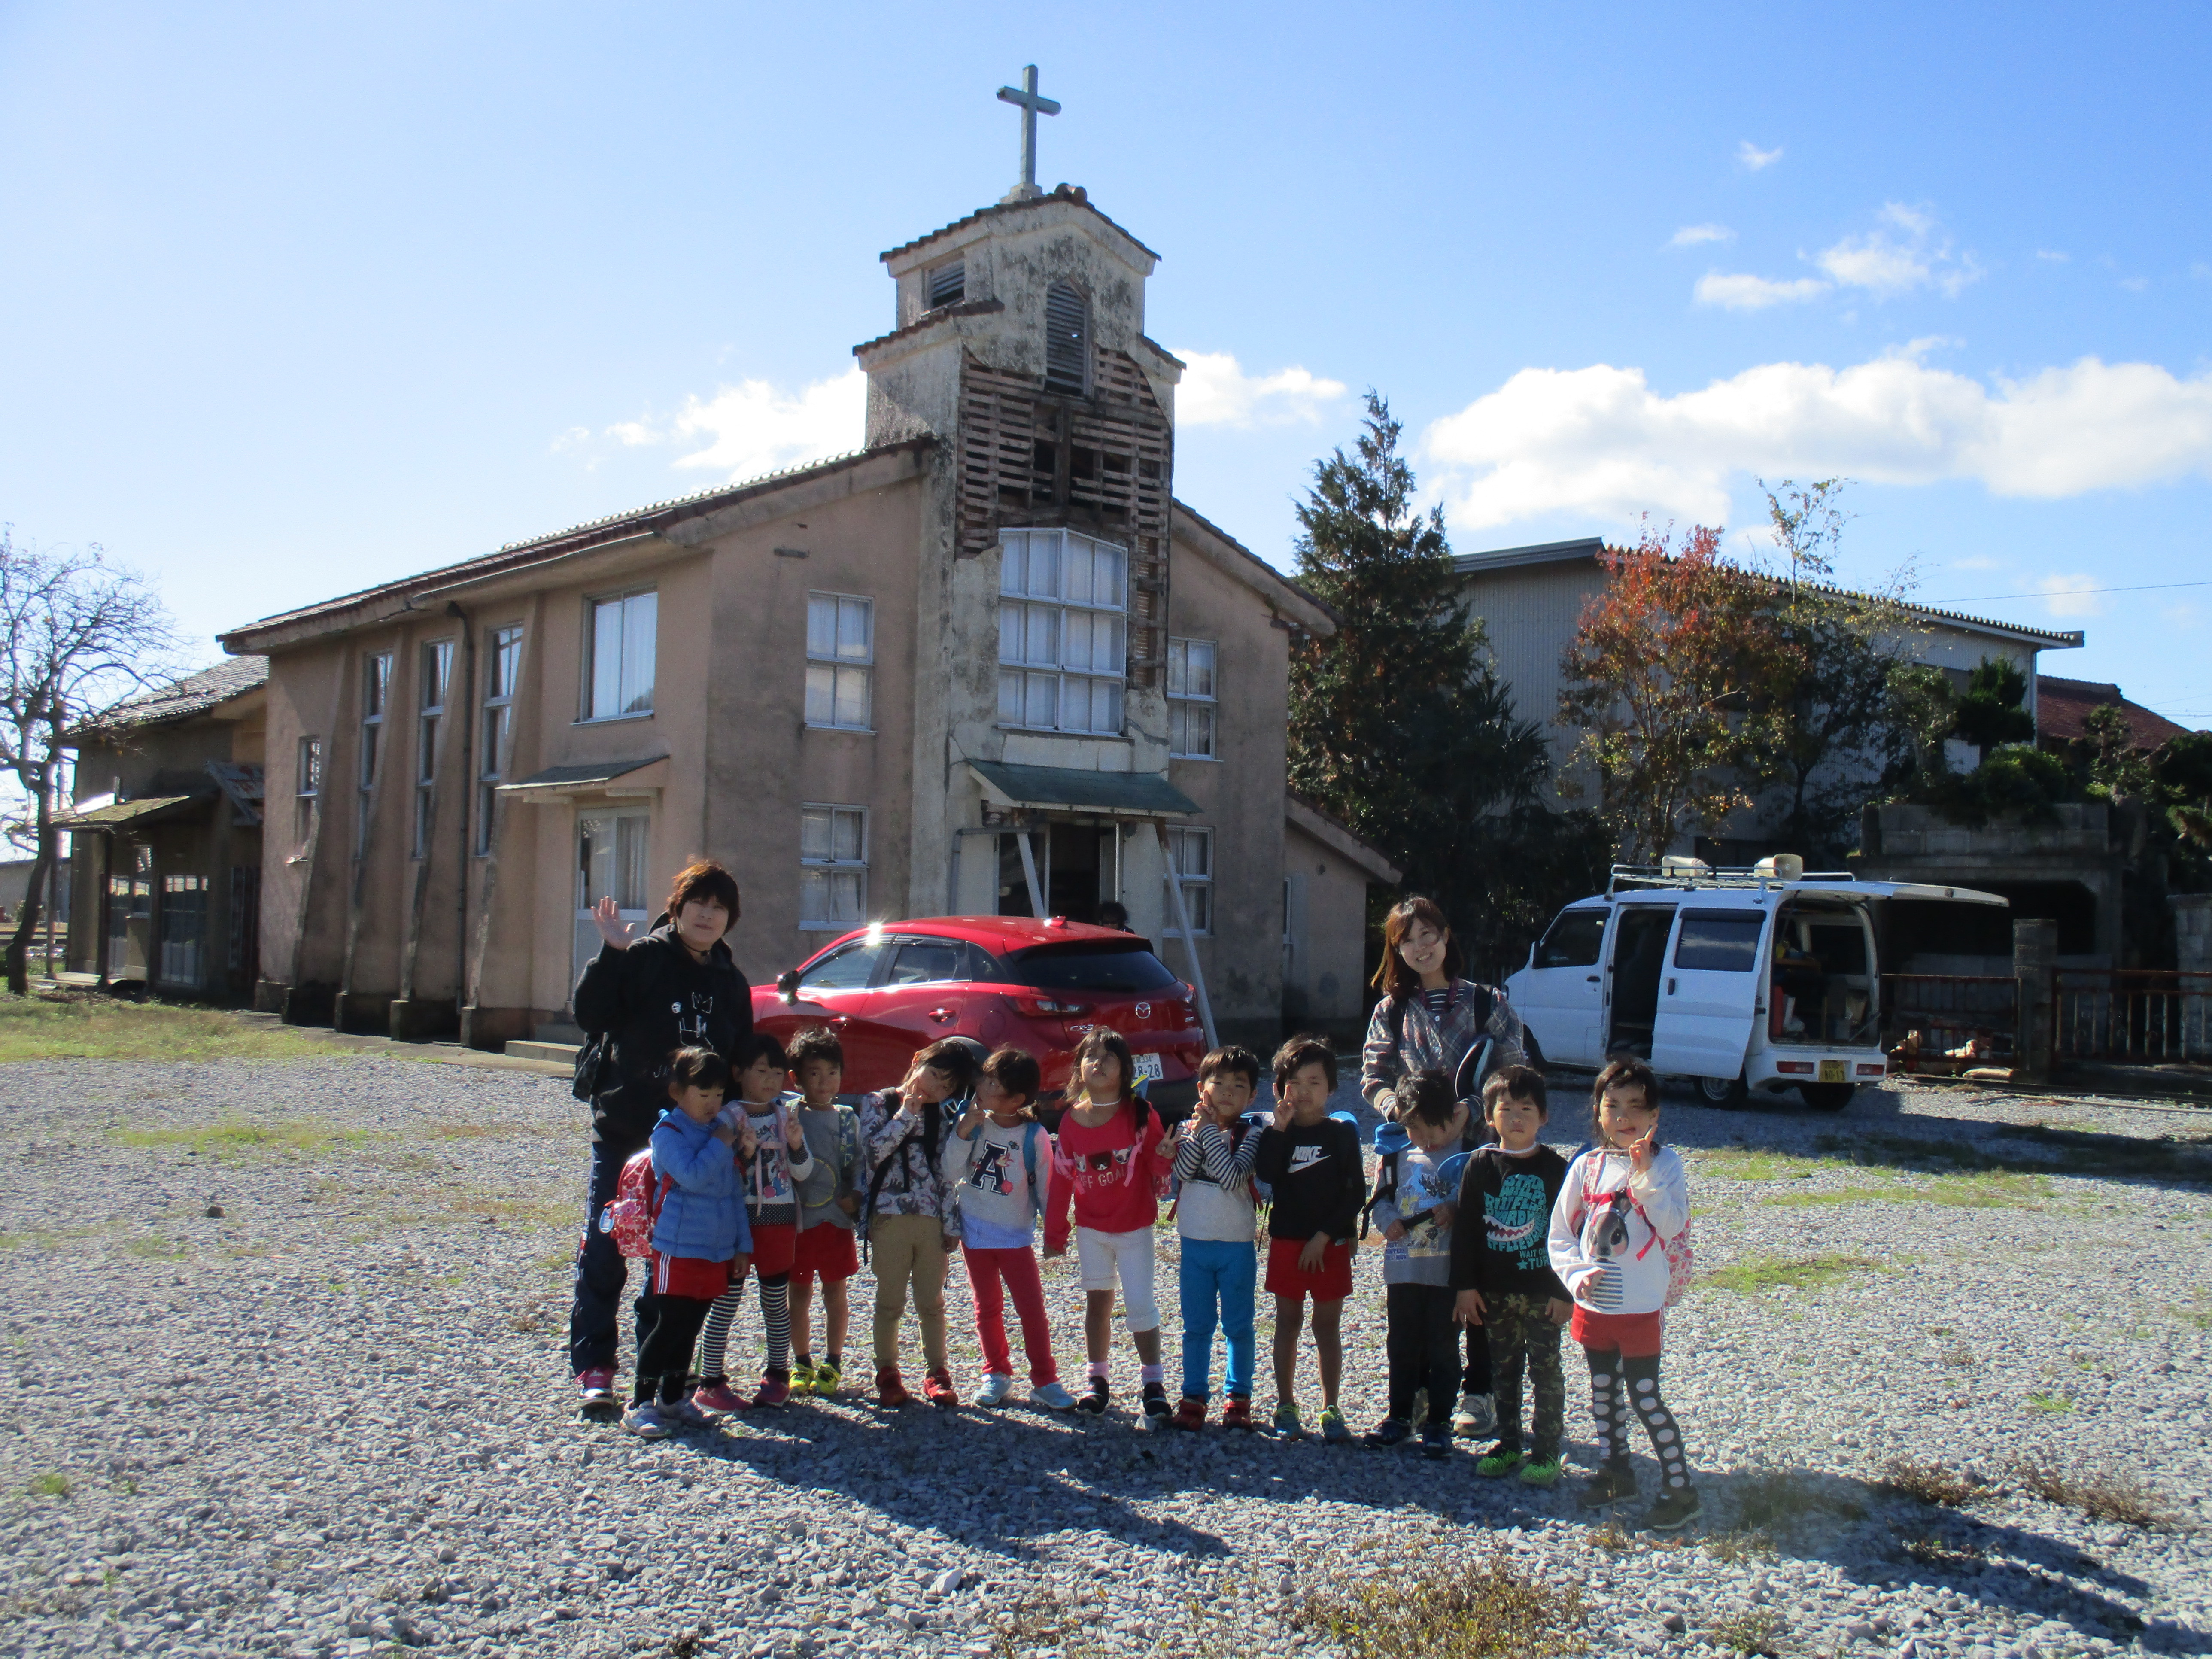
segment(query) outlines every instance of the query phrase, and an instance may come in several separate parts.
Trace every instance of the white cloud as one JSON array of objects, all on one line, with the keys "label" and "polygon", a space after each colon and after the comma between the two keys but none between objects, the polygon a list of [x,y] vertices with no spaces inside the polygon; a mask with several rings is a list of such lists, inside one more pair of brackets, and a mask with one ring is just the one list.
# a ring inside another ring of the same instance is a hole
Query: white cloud
[{"label": "white cloud", "polygon": [[1247,375],[1232,354],[1178,350],[1187,367],[1176,394],[1176,416],[1178,427],[1278,425],[1316,421],[1327,405],[1346,396],[1346,384],[1315,375],[1301,367],[1291,367],[1267,375]]},{"label": "white cloud", "polygon": [[2064,252],[2039,249],[2034,256],[2040,261],[2062,264],[2069,262],[2070,255]]},{"label": "white cloud", "polygon": [[1426,430],[1420,447],[1458,522],[1474,529],[1562,511],[1626,523],[1642,513],[1720,525],[1729,516],[1731,482],[1743,476],[1848,476],[1870,483],[1901,484],[1975,480],[1997,495],[2052,498],[2212,474],[2212,370],[2185,380],[2154,363],[2106,363],[2092,356],[2019,380],[1982,380],[1927,366],[1910,349],[1843,368],[1791,362],[1767,363],[1674,397],[1654,392],[1640,369],[1600,365],[1573,370],[1529,368]]},{"label": "white cloud", "polygon": [[1864,289],[1878,298],[1887,298],[1931,284],[1951,298],[1984,273],[1972,255],[1954,256],[1948,239],[1940,236],[1936,221],[1928,210],[1891,202],[1881,210],[1875,229],[1863,236],[1844,238],[1820,254],[1814,263],[1839,285]]},{"label": "white cloud", "polygon": [[1698,281],[1693,294],[1698,303],[1738,310],[1753,310],[1810,300],[1830,291],[1831,283],[1812,276],[1791,280],[1772,280],[1749,274],[1727,274],[1711,270]]},{"label": "white cloud", "polygon": [[2057,574],[2043,577],[2038,584],[2051,617],[2062,618],[2092,617],[2104,613],[2102,597],[2094,591],[2101,586],[2098,579],[2086,574]]},{"label": "white cloud", "polygon": [[1684,227],[1677,230],[1671,239],[1671,246],[1682,246],[1731,240],[1736,234],[1730,228],[1717,223],[1705,223]]},{"label": "white cloud", "polygon": [[1754,172],[1762,170],[1782,159],[1784,152],[1781,147],[1768,150],[1762,150],[1747,139],[1741,142],[1736,155],[1739,163],[1747,169]]},{"label": "white cloud", "polygon": [[2123,289],[2131,292],[2142,292],[2146,290],[2149,285],[2148,279],[2142,276],[2132,276],[2120,279],[2118,284]]},{"label": "white cloud", "polygon": [[865,428],[866,376],[856,365],[838,376],[812,383],[796,394],[787,393],[764,380],[749,380],[721,387],[708,399],[693,396],[671,420],[622,422],[606,428],[603,435],[629,447],[664,444],[696,445],[672,462],[675,467],[718,471],[733,482],[854,450],[862,444]]}]

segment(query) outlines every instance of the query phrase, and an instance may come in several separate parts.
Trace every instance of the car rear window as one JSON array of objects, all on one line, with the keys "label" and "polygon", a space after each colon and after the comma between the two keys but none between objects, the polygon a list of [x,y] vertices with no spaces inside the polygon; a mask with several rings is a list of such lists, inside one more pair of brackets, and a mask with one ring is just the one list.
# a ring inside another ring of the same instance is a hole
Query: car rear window
[{"label": "car rear window", "polygon": [[1139,943],[1125,947],[1087,943],[1031,948],[1007,957],[1007,968],[1012,981],[1042,990],[1073,990],[1099,993],[1133,993],[1164,990],[1179,984],[1178,977]]}]

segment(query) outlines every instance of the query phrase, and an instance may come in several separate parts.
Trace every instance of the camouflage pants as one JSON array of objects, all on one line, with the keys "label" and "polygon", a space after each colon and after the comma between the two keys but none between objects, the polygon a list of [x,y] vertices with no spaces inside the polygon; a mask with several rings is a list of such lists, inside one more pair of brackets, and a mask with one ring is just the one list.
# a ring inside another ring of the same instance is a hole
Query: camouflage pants
[{"label": "camouflage pants", "polygon": [[1559,1352],[1560,1327],[1549,1317],[1546,1298],[1505,1295],[1486,1296],[1485,1327],[1488,1336],[1498,1429],[1501,1444],[1520,1445],[1524,1373],[1533,1383],[1534,1396],[1533,1437],[1528,1450],[1539,1457],[1556,1455],[1563,1433],[1565,1393]]}]

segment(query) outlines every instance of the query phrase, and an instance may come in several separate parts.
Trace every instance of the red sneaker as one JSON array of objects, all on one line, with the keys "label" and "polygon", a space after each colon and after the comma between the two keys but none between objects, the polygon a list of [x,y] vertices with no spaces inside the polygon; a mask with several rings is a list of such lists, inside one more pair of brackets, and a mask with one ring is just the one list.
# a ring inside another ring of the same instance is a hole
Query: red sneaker
[{"label": "red sneaker", "polygon": [[729,1415],[747,1409],[749,1402],[725,1382],[702,1386],[692,1395],[692,1403],[702,1412],[714,1417]]},{"label": "red sneaker", "polygon": [[1222,1418],[1223,1427],[1250,1431],[1255,1428],[1249,1396],[1231,1395],[1227,1398]]},{"label": "red sneaker", "polygon": [[924,1396],[931,1405],[940,1407],[954,1407],[959,1405],[959,1399],[948,1370],[941,1367],[927,1372],[924,1382]]},{"label": "red sneaker", "polygon": [[1203,1429],[1206,1419],[1206,1401],[1193,1396],[1184,1395],[1180,1399],[1172,1420],[1172,1427],[1194,1432]]},{"label": "red sneaker", "polygon": [[771,1408],[783,1406],[789,1400],[792,1391],[787,1370],[772,1369],[765,1371],[753,1402],[755,1407]]},{"label": "red sneaker", "polygon": [[898,1370],[895,1366],[879,1367],[876,1374],[875,1382],[878,1403],[889,1407],[902,1407],[910,1403],[912,1397],[902,1383]]}]

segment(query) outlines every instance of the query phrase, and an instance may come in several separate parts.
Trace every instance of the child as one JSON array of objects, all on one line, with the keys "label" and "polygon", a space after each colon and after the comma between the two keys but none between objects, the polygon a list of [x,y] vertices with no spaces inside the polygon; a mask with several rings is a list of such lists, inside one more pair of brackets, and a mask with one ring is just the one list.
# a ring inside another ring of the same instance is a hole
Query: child
[{"label": "child", "polygon": [[[1565,1401],[1558,1330],[1572,1307],[1551,1264],[1546,1231],[1566,1177],[1566,1162],[1538,1139],[1548,1115],[1542,1073],[1522,1065],[1493,1073],[1484,1087],[1484,1110],[1498,1143],[1473,1153],[1462,1180],[1451,1254],[1451,1283],[1458,1290],[1457,1315],[1462,1324],[1483,1328],[1489,1345],[1497,1407],[1498,1444],[1477,1463],[1477,1474],[1495,1479],[1516,1473],[1525,1484],[1548,1488],[1558,1480]],[[1520,1426],[1523,1371],[1534,1386],[1533,1443],[1524,1453]]]},{"label": "child", "polygon": [[[824,1027],[811,1027],[795,1036],[787,1055],[803,1101],[798,1115],[812,1158],[812,1170],[797,1183],[800,1210],[791,1274],[791,1311],[797,1352],[793,1363],[793,1389],[825,1397],[836,1395],[842,1383],[843,1352],[849,1329],[848,1279],[859,1270],[853,1219],[860,1206],[860,1146],[856,1114],[836,1100],[842,1085],[843,1053],[837,1037]],[[811,1321],[811,1291],[817,1275],[821,1279],[826,1340],[825,1357],[817,1364],[813,1357]]]},{"label": "child", "polygon": [[1364,1186],[1364,1157],[1354,1126],[1330,1117],[1327,1105],[1338,1083],[1335,1055],[1325,1038],[1305,1033],[1285,1041],[1273,1060],[1273,1078],[1278,1101],[1258,1150],[1255,1173],[1272,1188],[1267,1289],[1275,1298],[1273,1359],[1279,1401],[1273,1420],[1276,1431],[1295,1437],[1302,1433],[1294,1395],[1297,1353],[1307,1296],[1313,1298],[1313,1329],[1323,1397],[1320,1424],[1325,1440],[1340,1444],[1352,1438],[1337,1403],[1342,1366],[1340,1326],[1342,1303],[1351,1292],[1354,1234]]},{"label": "child", "polygon": [[1214,1049],[1199,1065],[1200,1111],[1177,1131],[1173,1169],[1181,1185],[1176,1215],[1179,1236],[1183,1376],[1175,1426],[1195,1431],[1206,1423],[1213,1334],[1218,1316],[1226,1350],[1224,1427],[1252,1429],[1250,1400],[1255,1358],[1255,1318],[1256,1271],[1255,1194],[1250,1176],[1261,1139],[1242,1118],[1256,1095],[1260,1063],[1248,1049],[1234,1046]]},{"label": "child", "polygon": [[1158,1212],[1158,1193],[1171,1167],[1162,1124],[1146,1099],[1133,1091],[1133,1061],[1125,1038],[1104,1024],[1095,1024],[1079,1040],[1072,1056],[1073,1099],[1058,1125],[1048,1183],[1045,1236],[1047,1257],[1064,1255],[1069,1242],[1071,1205],[1086,1309],[1085,1325],[1088,1385],[1076,1408],[1092,1415],[1103,1415],[1110,1395],[1110,1326],[1117,1275],[1124,1302],[1124,1319],[1139,1361],[1145,1427],[1164,1427],[1172,1412],[1165,1398],[1154,1279],[1153,1226]]},{"label": "child", "polygon": [[[735,1131],[738,1168],[743,1185],[768,1350],[762,1382],[750,1405],[766,1409],[785,1405],[790,1391],[788,1286],[799,1217],[795,1182],[811,1174],[811,1157],[797,1115],[781,1093],[787,1071],[785,1052],[775,1036],[757,1030],[738,1041],[733,1056],[740,1100],[725,1109],[721,1120]],[[702,1382],[692,1401],[702,1412],[718,1416],[746,1408],[748,1401],[730,1388],[724,1363],[728,1331],[743,1298],[744,1276],[740,1273],[713,1305],[702,1334],[698,1368]]]},{"label": "child", "polygon": [[1679,1156],[1656,1140],[1659,1104],[1654,1073],[1638,1059],[1611,1061],[1598,1075],[1593,1091],[1593,1146],[1569,1165],[1549,1222],[1548,1250],[1551,1265],[1572,1297],[1572,1335],[1584,1348],[1592,1378],[1593,1413],[1604,1462],[1577,1498],[1579,1507],[1595,1510],[1637,1494],[1626,1446],[1631,1406],[1645,1426],[1662,1469],[1663,1491],[1641,1523],[1656,1531],[1678,1530],[1701,1515],[1701,1501],[1689,1478],[1678,1425],[1660,1397],[1658,1381],[1664,1307],[1671,1275],[1664,1243],[1682,1232],[1688,1221],[1686,1174]]},{"label": "child", "polygon": [[868,1171],[862,1207],[877,1285],[872,1330],[877,1398],[883,1406],[896,1408],[911,1402],[898,1367],[898,1340],[909,1288],[921,1328],[926,1366],[923,1395],[933,1405],[949,1408],[959,1403],[948,1366],[944,1294],[948,1251],[959,1240],[959,1221],[945,1163],[954,1126],[942,1103],[967,1093],[975,1074],[975,1054],[962,1039],[940,1039],[915,1054],[902,1085],[866,1096],[859,1109],[859,1126]]},{"label": "child", "polygon": [[752,1246],[735,1158],[736,1131],[718,1120],[729,1078],[726,1063],[709,1048],[685,1047],[670,1056],[667,1088],[672,1103],[649,1138],[656,1182],[666,1183],[653,1228],[647,1288],[636,1303],[637,1370],[632,1405],[623,1419],[624,1425],[644,1438],[665,1437],[681,1426],[711,1420],[683,1396],[693,1346],[715,1299],[746,1267]]},{"label": "child", "polygon": [[1043,1209],[1042,1176],[1049,1173],[1048,1138],[1031,1109],[1041,1079],[1037,1060],[1022,1049],[1004,1047],[985,1060],[975,1085],[974,1103],[959,1122],[946,1158],[946,1176],[957,1185],[963,1251],[974,1299],[976,1330],[985,1358],[986,1377],[975,1403],[990,1407],[1003,1404],[1012,1387],[1012,1363],[1004,1323],[1004,1302],[1010,1295],[1021,1323],[1032,1402],[1056,1411],[1073,1410],[1076,1400],[1060,1384],[1033,1240],[1035,1220]]},{"label": "child", "polygon": [[[1449,1401],[1461,1377],[1460,1341],[1449,1276],[1458,1189],[1447,1190],[1440,1165],[1456,1150],[1470,1113],[1454,1096],[1452,1078],[1439,1070],[1424,1069],[1399,1085],[1400,1119],[1411,1144],[1382,1158],[1370,1212],[1388,1241],[1384,1255],[1389,1403],[1388,1415],[1365,1438],[1370,1447],[1392,1447],[1410,1437],[1415,1395],[1425,1389],[1431,1401]],[[1423,1455],[1441,1460],[1450,1452],[1451,1428],[1438,1409],[1431,1411],[1421,1430]]]}]

